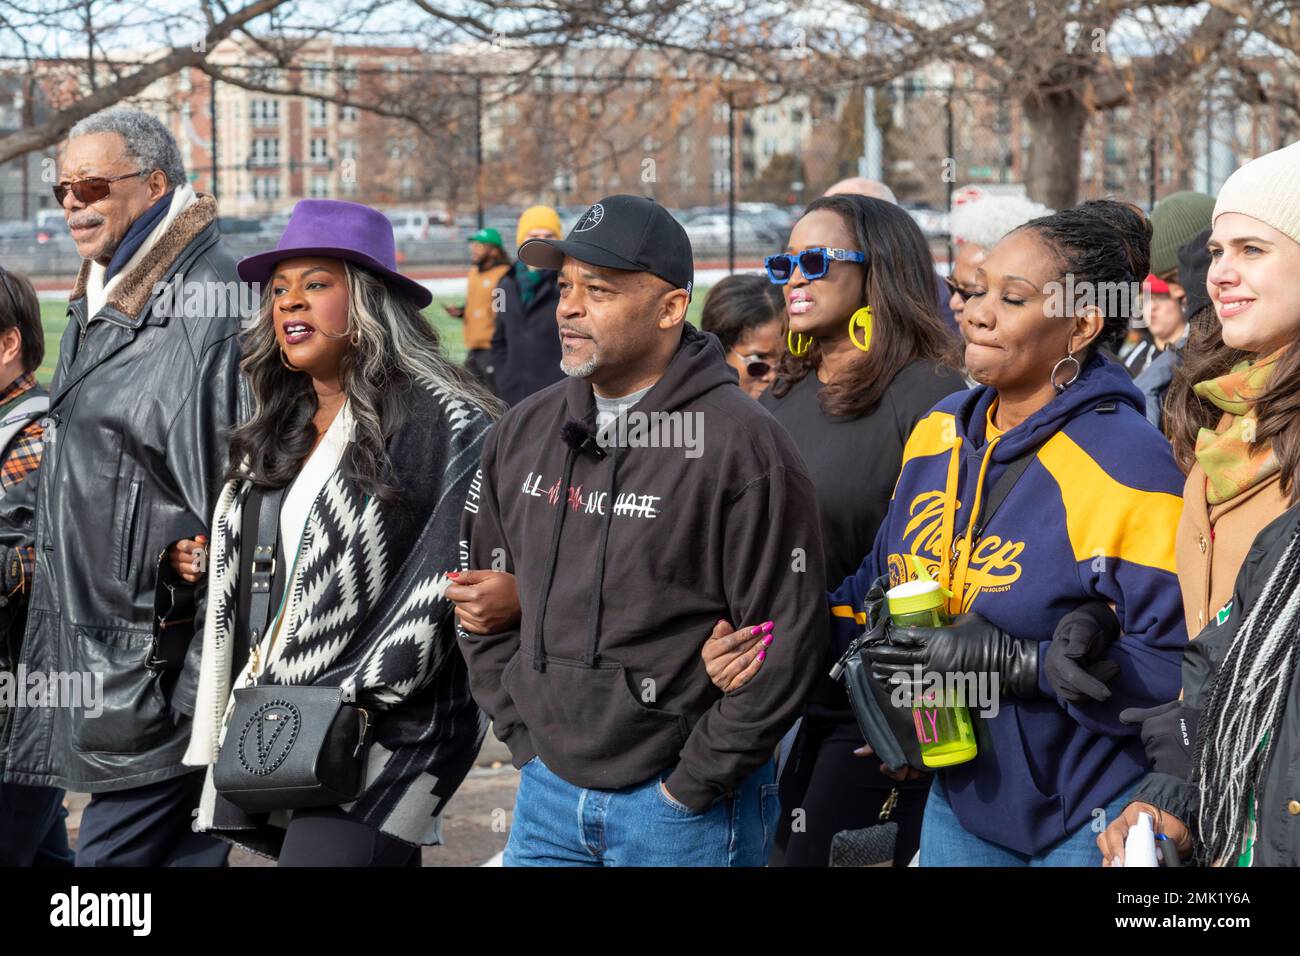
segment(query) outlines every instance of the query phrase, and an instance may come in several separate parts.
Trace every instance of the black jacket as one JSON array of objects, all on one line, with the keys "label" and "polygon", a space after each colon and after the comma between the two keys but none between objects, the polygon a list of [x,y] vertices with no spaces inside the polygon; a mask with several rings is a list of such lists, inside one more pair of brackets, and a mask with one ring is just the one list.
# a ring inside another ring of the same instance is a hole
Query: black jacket
[{"label": "black jacket", "polygon": [[[828,592],[856,572],[865,555],[871,554],[877,533],[887,511],[902,463],[903,450],[914,427],[943,398],[965,387],[959,374],[919,358],[897,372],[878,403],[863,415],[835,418],[822,412],[818,398],[823,387],[814,371],[778,399],[769,388],[759,400],[785,428],[806,462],[815,485],[826,559]],[[849,725],[856,724],[842,684],[822,673],[809,703],[809,714]]]},{"label": "black jacket", "polygon": [[556,315],[559,296],[556,273],[548,270],[527,307],[523,306],[515,269],[527,268],[520,263],[502,277],[497,288],[504,293],[503,308],[496,320],[490,354],[498,395],[511,407],[536,392],[564,378],[560,367],[561,351]]},{"label": "black jacket", "polygon": [[[1241,622],[1249,614],[1300,523],[1300,506],[1293,507],[1264,528],[1257,536],[1238,575],[1231,601],[1185,650],[1182,669],[1185,706],[1201,711],[1207,706],[1213,679]],[[1300,866],[1300,749],[1300,673],[1291,677],[1290,689],[1258,799],[1259,812],[1254,850],[1254,866]],[[1199,808],[1198,785],[1166,773],[1150,773],[1143,781],[1132,799],[1154,805],[1190,825]]]},{"label": "black jacket", "polygon": [[[84,263],[71,299],[52,386],[43,462],[33,477],[0,500],[0,545],[36,544],[36,567],[20,661],[26,672],[101,673],[102,714],[86,706],[18,707],[9,715],[0,754],[6,782],[97,792],[138,787],[193,771],[180,763],[189,735],[189,719],[175,721],[171,711],[192,714],[201,645],[202,599],[181,584],[176,595],[197,598],[197,612],[176,612],[162,573],[169,544],[205,532],[222,482],[229,429],[239,412],[239,299],[223,318],[206,312],[192,292],[240,290],[233,259],[220,242],[213,198],[205,195],[181,213],[95,316],[86,316],[88,263]],[[188,295],[174,296],[173,276],[182,277]],[[160,614],[175,625],[159,629]]]},{"label": "black jacket", "polygon": [[[741,391],[716,337],[688,327],[664,374],[629,414],[628,429],[640,427],[642,412],[676,413],[677,447],[663,447],[667,432],[656,431],[660,447],[630,440],[599,458],[560,438],[566,421],[594,421],[593,387],[583,379],[568,379],[513,408],[488,432],[480,475],[467,502],[462,538],[469,538],[469,567],[509,570],[516,574],[523,618],[518,630],[489,635],[459,634],[470,672],[471,688],[519,767],[538,754],[552,771],[576,786],[611,790],[638,784],[675,765],[665,785],[675,798],[695,811],[705,810],[773,756],[774,747],[800,712],[826,652],[825,575],[814,489],[797,451],[780,424]],[[756,678],[725,696],[711,683],[699,653],[720,617],[738,627],[775,620],[775,639]]]}]

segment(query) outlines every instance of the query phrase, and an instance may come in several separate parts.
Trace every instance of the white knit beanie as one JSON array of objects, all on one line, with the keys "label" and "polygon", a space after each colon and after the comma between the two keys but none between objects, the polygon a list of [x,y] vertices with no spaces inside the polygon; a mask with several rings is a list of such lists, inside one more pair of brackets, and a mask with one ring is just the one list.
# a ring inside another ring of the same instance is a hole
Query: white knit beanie
[{"label": "white knit beanie", "polygon": [[1239,213],[1252,217],[1281,232],[1300,245],[1300,141],[1250,161],[1231,174],[1217,195],[1212,222],[1225,213]]}]

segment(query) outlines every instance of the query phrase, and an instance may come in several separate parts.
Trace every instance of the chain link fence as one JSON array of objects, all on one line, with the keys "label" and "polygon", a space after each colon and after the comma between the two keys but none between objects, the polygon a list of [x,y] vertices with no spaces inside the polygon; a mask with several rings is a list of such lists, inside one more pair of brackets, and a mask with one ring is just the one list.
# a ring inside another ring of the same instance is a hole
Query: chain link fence
[{"label": "chain link fence", "polygon": [[[800,209],[838,179],[863,175],[884,181],[924,231],[939,262],[949,256],[948,212],[972,187],[988,193],[1023,193],[1031,137],[1018,102],[997,90],[935,81],[923,71],[877,88],[827,85],[810,92],[730,87],[664,71],[652,76],[594,77],[540,75],[524,87],[503,91],[482,78],[447,85],[441,94],[455,101],[438,130],[416,130],[398,120],[313,105],[310,96],[285,97],[284,113],[321,126],[302,130],[284,124],[266,133],[223,129],[224,155],[243,159],[215,169],[223,232],[237,256],[273,246],[295,201],[306,196],[351,199],[383,208],[394,221],[402,265],[454,271],[466,265],[466,237],[482,225],[498,228],[510,247],[521,210],[538,202],[556,207],[566,229],[596,198],[621,191],[651,195],[670,208],[687,229],[701,269],[757,269],[763,256],[782,249]],[[1114,195],[1147,206],[1179,188],[1212,191],[1242,159],[1274,147],[1295,128],[1294,119],[1272,107],[1183,105],[1165,111],[1156,103],[1093,115],[1085,135],[1080,168],[1080,196]],[[70,276],[81,264],[42,174],[52,151],[0,166],[0,256],[7,268],[37,276]],[[193,149],[189,114],[161,105],[190,160],[190,178],[200,191],[214,191],[211,157]],[[222,117],[266,114],[260,94],[224,91]],[[195,89],[197,109],[205,109],[212,92]]]}]

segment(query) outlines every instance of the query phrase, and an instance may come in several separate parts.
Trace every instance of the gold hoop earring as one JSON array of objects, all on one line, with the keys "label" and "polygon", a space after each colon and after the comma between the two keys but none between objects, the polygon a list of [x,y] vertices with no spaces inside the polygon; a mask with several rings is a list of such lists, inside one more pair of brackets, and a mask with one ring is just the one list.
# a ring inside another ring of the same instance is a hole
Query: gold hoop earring
[{"label": "gold hoop earring", "polygon": [[303,369],[294,366],[287,361],[283,347],[279,347],[279,353],[281,364],[287,369],[293,372],[302,372]]},{"label": "gold hoop earring", "polygon": [[[787,329],[787,346],[791,354],[800,357],[806,354],[809,350],[813,342],[813,337],[795,332],[791,329]],[[797,347],[791,339],[791,334],[797,335],[799,344]]]},{"label": "gold hoop earring", "polygon": [[[873,314],[870,305],[861,308],[853,313],[849,320],[849,338],[854,346],[863,352],[869,351],[871,345],[873,329]],[[855,328],[861,328],[863,332],[862,342],[859,342],[855,334]]]}]

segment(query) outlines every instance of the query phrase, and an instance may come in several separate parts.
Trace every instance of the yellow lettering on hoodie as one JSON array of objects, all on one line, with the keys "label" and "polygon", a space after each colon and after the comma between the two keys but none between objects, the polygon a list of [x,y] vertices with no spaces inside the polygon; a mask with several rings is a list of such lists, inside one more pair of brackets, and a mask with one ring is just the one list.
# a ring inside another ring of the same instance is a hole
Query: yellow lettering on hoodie
[{"label": "yellow lettering on hoodie", "polygon": [[[950,459],[945,489],[924,491],[912,499],[902,537],[905,554],[891,553],[887,559],[891,587],[916,577],[915,569],[918,563],[924,565],[929,575],[951,594],[948,607],[950,613],[968,612],[979,593],[1008,590],[1022,575],[1022,566],[1017,560],[1025,548],[1024,542],[1007,540],[990,533],[972,544],[969,530],[959,538],[955,536],[955,518],[961,503],[958,499],[956,482],[960,441],[950,441],[947,446]],[[971,521],[978,520],[987,468],[997,439],[988,445],[977,477],[980,487],[975,496]],[[955,570],[951,561],[955,545],[959,554]],[[941,432],[947,428],[940,422]]]}]

